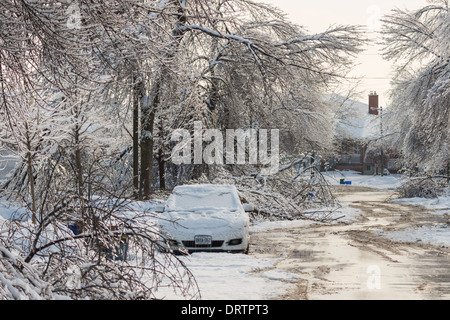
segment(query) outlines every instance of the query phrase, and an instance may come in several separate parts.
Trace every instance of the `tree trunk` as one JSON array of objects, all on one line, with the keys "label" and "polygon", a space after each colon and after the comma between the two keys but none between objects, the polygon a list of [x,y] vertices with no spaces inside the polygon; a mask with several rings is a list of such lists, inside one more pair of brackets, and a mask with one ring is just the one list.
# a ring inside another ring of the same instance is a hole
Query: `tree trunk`
[{"label": "tree trunk", "polygon": [[142,199],[148,199],[151,193],[152,183],[153,146],[154,144],[153,135],[153,131],[155,115],[155,107],[159,105],[159,92],[160,84],[158,80],[152,93],[151,101],[150,105],[143,103],[141,107],[142,116],[141,121],[141,139],[140,141],[141,151],[140,191],[140,195]]},{"label": "tree trunk", "polygon": [[32,209],[31,207],[32,215],[32,223],[36,225],[36,206],[35,187],[35,183],[33,173],[32,163],[31,144],[31,139],[29,135],[29,131],[27,123],[25,123],[26,135],[27,142],[26,140],[26,142],[28,151],[27,154],[27,173],[29,181],[30,189],[30,193],[32,204]]},{"label": "tree trunk", "polygon": [[31,208],[32,214],[32,223],[36,225],[36,204],[35,193],[34,182],[34,178],[32,170],[32,165],[31,152],[27,152],[27,173],[29,178],[30,190],[31,197],[32,203],[32,210]]},{"label": "tree trunk", "polygon": [[[148,199],[151,193],[153,173],[152,175],[153,151],[154,142],[153,137],[153,130],[156,110],[160,110],[160,95],[161,85],[167,81],[170,81],[170,72],[163,64],[161,67],[160,73],[152,84],[150,100],[149,104],[146,102],[141,105],[141,139],[140,152],[141,150],[140,194],[143,199]],[[184,11],[183,5],[179,4],[178,17],[172,35],[174,39],[170,47],[174,44],[177,45],[181,42],[184,32],[179,29],[179,25],[186,23],[186,17]],[[173,47],[171,50],[166,53],[164,58],[169,60],[173,58],[175,54]],[[162,175],[160,170],[160,177],[165,175]]]},{"label": "tree trunk", "polygon": [[159,182],[160,188],[161,190],[165,190],[166,186],[165,185],[165,164],[163,147],[162,144],[159,148],[158,153],[157,159],[158,159],[159,179],[160,184]]},{"label": "tree trunk", "polygon": [[142,82],[137,82],[137,77],[132,77],[133,83],[133,164],[132,162],[133,170],[133,193],[135,198],[138,199],[139,197],[139,136],[139,103],[141,96]]},{"label": "tree trunk", "polygon": [[153,149],[153,137],[152,137],[154,118],[154,112],[152,111],[149,116],[146,120],[142,130],[143,136],[141,139],[141,156],[140,189],[140,195],[142,199],[147,199],[151,193],[152,183],[152,177]]},{"label": "tree trunk", "polygon": [[78,124],[75,129],[74,140],[75,138],[75,165],[76,183],[78,191],[78,195],[81,199],[82,198],[84,193],[83,190],[83,168],[82,163],[80,146],[79,133],[79,129]]}]

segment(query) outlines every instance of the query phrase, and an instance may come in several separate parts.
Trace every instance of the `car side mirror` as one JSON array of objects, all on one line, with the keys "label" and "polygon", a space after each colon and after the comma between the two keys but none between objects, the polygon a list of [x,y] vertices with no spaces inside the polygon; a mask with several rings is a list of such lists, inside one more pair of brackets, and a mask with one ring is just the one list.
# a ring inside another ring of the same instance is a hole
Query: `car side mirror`
[{"label": "car side mirror", "polygon": [[157,205],[155,208],[155,212],[158,213],[163,213],[165,209],[165,206],[163,205]]},{"label": "car side mirror", "polygon": [[244,211],[248,212],[253,211],[254,211],[254,207],[253,204],[249,203],[245,203],[244,205],[243,203],[243,207]]}]

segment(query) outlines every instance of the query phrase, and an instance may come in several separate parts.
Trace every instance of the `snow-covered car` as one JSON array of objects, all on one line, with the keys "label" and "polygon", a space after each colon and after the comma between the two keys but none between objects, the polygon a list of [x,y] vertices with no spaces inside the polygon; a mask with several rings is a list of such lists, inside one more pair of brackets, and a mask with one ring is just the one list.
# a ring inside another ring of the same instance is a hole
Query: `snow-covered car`
[{"label": "snow-covered car", "polygon": [[249,216],[247,211],[253,211],[253,206],[249,204],[242,204],[235,186],[229,185],[199,184],[195,185],[184,185],[175,187],[164,206],[155,209],[160,213],[160,229],[161,233],[160,242],[165,251],[183,252],[206,251],[248,252],[249,244]]}]

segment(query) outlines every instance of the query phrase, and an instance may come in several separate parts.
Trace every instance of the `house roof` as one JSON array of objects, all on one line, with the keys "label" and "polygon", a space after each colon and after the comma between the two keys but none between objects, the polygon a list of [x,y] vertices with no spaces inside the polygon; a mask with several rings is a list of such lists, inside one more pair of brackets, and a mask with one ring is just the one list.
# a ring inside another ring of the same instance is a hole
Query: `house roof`
[{"label": "house roof", "polygon": [[381,135],[381,117],[378,115],[369,114],[368,104],[342,97],[334,94],[331,98],[332,103],[336,105],[337,109],[335,119],[335,133],[337,137],[342,139],[365,140],[373,140],[379,138]]}]

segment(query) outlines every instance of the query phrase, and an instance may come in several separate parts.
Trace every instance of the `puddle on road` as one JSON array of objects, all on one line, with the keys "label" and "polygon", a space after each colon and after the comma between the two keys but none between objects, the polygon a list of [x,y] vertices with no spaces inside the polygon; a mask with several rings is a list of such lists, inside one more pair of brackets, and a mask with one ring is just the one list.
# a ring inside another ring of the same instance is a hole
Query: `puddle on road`
[{"label": "puddle on road", "polygon": [[392,192],[378,191],[367,192],[353,191],[349,191],[345,193],[334,193],[340,201],[344,203],[351,203],[372,202],[378,202],[382,203],[392,196]]},{"label": "puddle on road", "polygon": [[300,250],[294,249],[290,254],[290,258],[295,259],[305,259],[312,260],[315,254],[316,256],[317,254],[318,253],[311,250]]}]

